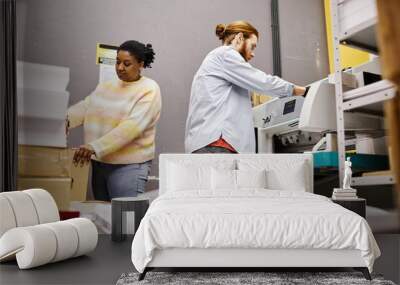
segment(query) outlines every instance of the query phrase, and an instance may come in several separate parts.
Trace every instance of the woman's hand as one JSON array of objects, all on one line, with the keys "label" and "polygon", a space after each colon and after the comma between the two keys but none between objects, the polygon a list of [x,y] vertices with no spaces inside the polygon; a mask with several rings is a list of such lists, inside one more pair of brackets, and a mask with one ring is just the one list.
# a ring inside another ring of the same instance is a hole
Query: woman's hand
[{"label": "woman's hand", "polygon": [[83,145],[77,150],[76,151],[73,158],[73,162],[76,167],[79,163],[81,167],[86,163],[89,163],[91,159],[92,155],[95,155],[95,152],[92,146],[85,144],[87,145]]}]

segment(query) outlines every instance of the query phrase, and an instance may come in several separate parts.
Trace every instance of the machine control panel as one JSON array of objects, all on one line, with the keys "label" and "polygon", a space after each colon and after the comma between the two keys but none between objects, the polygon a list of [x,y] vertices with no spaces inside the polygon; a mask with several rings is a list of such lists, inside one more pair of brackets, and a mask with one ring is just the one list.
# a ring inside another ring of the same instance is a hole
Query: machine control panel
[{"label": "machine control panel", "polygon": [[257,106],[253,108],[254,121],[255,127],[264,129],[273,126],[281,124],[298,118],[300,114],[304,100],[304,97],[300,96],[294,97],[277,98],[273,99],[264,104]]}]

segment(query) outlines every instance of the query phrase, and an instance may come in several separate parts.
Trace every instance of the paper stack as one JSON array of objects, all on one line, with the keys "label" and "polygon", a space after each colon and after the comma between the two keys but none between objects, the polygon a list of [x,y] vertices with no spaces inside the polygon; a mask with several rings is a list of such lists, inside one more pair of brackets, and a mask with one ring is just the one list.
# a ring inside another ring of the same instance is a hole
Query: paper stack
[{"label": "paper stack", "polygon": [[67,141],[65,127],[65,121],[69,98],[69,93],[67,89],[70,77],[69,68],[57,66],[17,61],[17,79],[18,125],[18,143],[22,145],[48,146],[51,147],[67,147]]},{"label": "paper stack", "polygon": [[356,199],[358,198],[357,194],[357,190],[352,188],[350,189],[335,188],[332,195],[332,199],[339,200],[349,200]]}]

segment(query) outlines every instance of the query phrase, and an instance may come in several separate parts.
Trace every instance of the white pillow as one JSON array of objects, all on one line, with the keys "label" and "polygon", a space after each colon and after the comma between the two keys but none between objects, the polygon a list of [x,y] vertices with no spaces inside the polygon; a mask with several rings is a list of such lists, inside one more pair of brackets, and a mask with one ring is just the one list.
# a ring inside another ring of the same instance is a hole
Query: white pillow
[{"label": "white pillow", "polygon": [[236,175],[237,187],[238,189],[243,188],[267,188],[267,172],[264,168],[263,170],[236,170]]},{"label": "white pillow", "polygon": [[266,169],[267,177],[267,186],[266,188],[274,190],[306,191],[308,183],[306,173],[307,175],[305,161],[297,159],[288,158],[286,159],[275,160],[271,161],[258,159],[238,159],[238,170],[253,170]]},{"label": "white pillow", "polygon": [[166,191],[180,191],[198,189],[202,189],[211,190],[211,168],[222,169],[230,169],[232,170],[236,168],[236,159],[214,159],[202,154],[195,154],[193,159],[188,158],[184,159],[176,159],[166,162],[166,171],[167,175],[166,180]]},{"label": "white pillow", "polygon": [[211,186],[213,190],[231,190],[229,191],[237,190],[243,188],[267,188],[267,183],[266,170],[234,170],[218,169],[212,168],[211,173]]},{"label": "white pillow", "polygon": [[199,189],[211,189],[211,167],[207,166],[192,166],[188,167],[182,164],[169,163],[168,169],[167,188],[170,191],[181,191]]},{"label": "white pillow", "polygon": [[236,170],[226,169],[220,169],[212,168],[211,173],[211,188],[214,190],[224,189],[227,190],[236,190]]}]

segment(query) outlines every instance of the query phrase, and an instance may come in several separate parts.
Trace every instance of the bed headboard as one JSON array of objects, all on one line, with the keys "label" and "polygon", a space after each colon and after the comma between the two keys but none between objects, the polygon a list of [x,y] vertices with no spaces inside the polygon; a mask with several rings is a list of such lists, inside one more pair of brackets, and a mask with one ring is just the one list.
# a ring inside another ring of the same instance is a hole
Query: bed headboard
[{"label": "bed headboard", "polygon": [[159,161],[159,193],[160,195],[166,192],[166,188],[168,177],[167,172],[168,162],[180,162],[185,161],[197,164],[202,164],[207,165],[222,159],[224,161],[229,160],[236,161],[239,159],[247,159],[268,160],[269,162],[287,160],[293,159],[297,161],[302,160],[305,162],[306,188],[306,192],[313,192],[313,158],[312,154],[160,154]]}]

